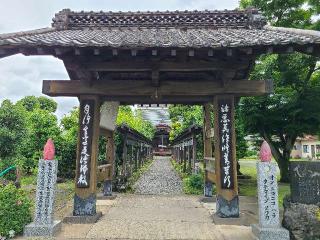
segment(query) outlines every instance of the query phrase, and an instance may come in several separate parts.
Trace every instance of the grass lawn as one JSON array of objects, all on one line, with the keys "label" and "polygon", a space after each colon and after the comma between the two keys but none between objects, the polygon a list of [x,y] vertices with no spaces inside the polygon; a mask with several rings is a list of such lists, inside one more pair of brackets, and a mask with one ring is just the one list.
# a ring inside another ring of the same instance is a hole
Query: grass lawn
[{"label": "grass lawn", "polygon": [[[239,182],[240,195],[245,196],[257,196],[257,178],[256,161],[249,160],[245,159],[246,160],[240,160],[240,170],[243,174],[251,176],[251,179],[240,179]],[[285,195],[290,194],[290,186],[289,184],[279,183],[278,181],[279,193],[279,203],[281,207],[283,203],[283,199]],[[277,178],[278,180],[280,179],[280,175],[278,170]]]}]

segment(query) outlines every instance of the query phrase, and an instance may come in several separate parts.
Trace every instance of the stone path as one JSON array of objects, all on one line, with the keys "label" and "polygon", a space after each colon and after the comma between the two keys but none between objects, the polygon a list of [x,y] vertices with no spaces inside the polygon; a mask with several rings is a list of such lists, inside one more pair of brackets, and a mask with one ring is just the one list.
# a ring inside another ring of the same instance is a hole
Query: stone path
[{"label": "stone path", "polygon": [[155,157],[154,161],[147,172],[143,174],[137,182],[134,187],[135,189],[135,193],[140,194],[166,194],[164,195],[171,194],[182,194],[182,182],[180,178],[173,168],[169,157]]},{"label": "stone path", "polygon": [[[62,230],[56,237],[56,239],[96,239],[119,240],[154,240],[152,239],[163,240],[179,239],[188,240],[253,240],[250,227],[230,225],[216,225],[213,223],[212,214],[215,209],[215,202],[203,203],[200,196],[183,195],[182,190],[182,184],[180,179],[173,169],[168,158],[157,158],[149,169],[139,180],[136,185],[136,194],[118,194],[115,200],[97,200],[97,211],[101,211],[103,215],[96,224],[62,224]],[[65,212],[66,215],[71,214],[72,208],[71,200],[68,205],[70,212]]]},{"label": "stone path", "polygon": [[182,195],[178,196],[166,195],[153,195],[121,194],[114,200],[97,200],[97,209],[103,213],[102,217],[96,224],[63,224],[62,231],[57,237],[57,239],[95,239],[122,240],[126,239],[131,240],[135,239],[151,240],[155,239],[160,240],[178,239],[189,240],[230,240],[234,239],[241,240],[253,240],[250,227],[217,225],[213,224],[212,218],[207,209],[203,207],[197,196],[190,196]]}]

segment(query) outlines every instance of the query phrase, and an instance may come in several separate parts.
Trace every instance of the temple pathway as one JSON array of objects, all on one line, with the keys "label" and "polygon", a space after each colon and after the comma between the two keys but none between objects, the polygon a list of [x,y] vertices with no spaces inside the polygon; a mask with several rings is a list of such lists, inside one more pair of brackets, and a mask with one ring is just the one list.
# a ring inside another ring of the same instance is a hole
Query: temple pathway
[{"label": "temple pathway", "polygon": [[135,189],[135,193],[140,194],[165,194],[163,195],[172,194],[182,194],[182,182],[180,178],[173,168],[173,167],[170,161],[170,157],[156,157],[153,163],[148,170],[148,171],[143,174],[137,182],[134,187]]},{"label": "temple pathway", "polygon": [[209,239],[216,240],[227,240],[231,239],[244,240],[249,240],[253,239],[250,227],[238,226],[215,225],[211,217],[212,209],[200,201],[201,196],[191,196],[182,194],[182,184],[180,179],[176,174],[173,169],[168,158],[157,158],[147,172],[141,177],[136,186],[136,192],[141,194],[118,194],[116,199],[112,200],[97,200],[97,210],[102,211],[103,215],[101,219],[95,224],[63,224],[62,231],[57,237],[57,239],[106,239],[110,240],[139,239],[149,240],[154,239],[158,240],[163,239],[205,240]]},{"label": "temple pathway", "polygon": [[163,239],[205,240],[209,239],[216,240],[227,240],[231,239],[242,240],[253,240],[250,227],[237,226],[215,225],[208,210],[199,202],[199,197],[183,195],[176,196],[160,195],[151,195],[121,194],[114,200],[97,200],[97,209],[103,213],[102,217],[96,224],[63,224],[62,231],[57,237],[57,239],[106,239],[110,240],[139,239],[149,240],[154,239],[158,240]]}]

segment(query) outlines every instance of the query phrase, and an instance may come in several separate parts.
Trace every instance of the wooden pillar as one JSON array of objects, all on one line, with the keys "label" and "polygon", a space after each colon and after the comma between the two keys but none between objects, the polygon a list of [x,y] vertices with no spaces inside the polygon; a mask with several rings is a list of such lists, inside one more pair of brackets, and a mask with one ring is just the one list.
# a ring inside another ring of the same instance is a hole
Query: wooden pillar
[{"label": "wooden pillar", "polygon": [[217,95],[214,99],[215,127],[214,125],[215,132],[214,137],[215,141],[216,177],[217,197],[216,201],[217,215],[224,218],[239,217],[239,206],[238,189],[236,164],[236,144],[234,120],[234,96],[230,95]]},{"label": "wooden pillar", "polygon": [[140,147],[138,142],[137,148],[137,152],[136,157],[138,162],[138,166],[140,169],[141,165],[140,152]]},{"label": "wooden pillar", "polygon": [[197,158],[197,142],[196,135],[194,132],[192,139],[192,172],[195,173],[195,165]]},{"label": "wooden pillar", "polygon": [[186,170],[186,162],[187,160],[186,157],[187,159],[186,155],[187,155],[186,151],[186,147],[187,146],[183,145],[183,171],[185,174]]},{"label": "wooden pillar", "polygon": [[99,133],[100,111],[100,102],[98,96],[80,96],[79,130],[77,151],[76,174],[74,204],[73,216],[90,218],[90,219],[101,216],[101,213],[96,213],[96,196],[97,174],[97,167],[98,147]]},{"label": "wooden pillar", "polygon": [[[210,104],[208,104],[210,103],[204,104],[203,109],[204,115],[203,113],[204,119],[203,128],[203,132],[204,152],[204,158],[208,158],[206,157],[212,158],[213,153],[212,148],[212,144],[210,135],[208,134],[211,130],[211,117],[210,113],[212,109]],[[206,169],[206,162],[204,159],[204,167],[205,171],[204,182],[204,193],[205,197],[212,197],[213,195],[212,190],[213,192],[213,182],[209,180],[208,176],[208,172]]]},{"label": "wooden pillar", "polygon": [[123,160],[122,167],[123,177],[126,178],[127,176],[127,154],[128,156],[127,151],[127,133],[125,133],[123,143],[123,154],[122,156]]},{"label": "wooden pillar", "polygon": [[187,153],[188,151],[188,172],[191,173],[192,173],[192,159],[191,155],[192,147],[188,142],[187,150],[188,149]]},{"label": "wooden pillar", "polygon": [[138,168],[138,164],[136,155],[135,151],[136,153],[136,150],[133,144],[132,147],[132,158],[134,158],[134,168],[136,172]]},{"label": "wooden pillar", "polygon": [[106,137],[107,141],[106,150],[106,158],[107,164],[110,164],[108,175],[108,176],[104,183],[103,190],[103,195],[106,196],[112,196],[112,184],[114,169],[115,153],[114,136],[114,132],[112,131],[106,131]]}]

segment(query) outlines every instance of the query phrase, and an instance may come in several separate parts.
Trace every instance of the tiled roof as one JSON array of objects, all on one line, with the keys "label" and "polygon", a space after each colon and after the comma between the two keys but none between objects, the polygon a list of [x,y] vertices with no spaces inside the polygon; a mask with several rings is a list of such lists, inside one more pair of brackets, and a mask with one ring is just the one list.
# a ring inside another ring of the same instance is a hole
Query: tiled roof
[{"label": "tiled roof", "polygon": [[158,12],[142,12],[126,13],[100,12],[96,13],[90,12],[82,12],[76,13],[69,10],[64,10],[58,13],[53,20],[53,27],[44,29],[10,34],[0,34],[0,46],[37,47],[53,46],[54,47],[64,46],[75,47],[97,47],[130,48],[166,47],[177,48],[199,48],[204,47],[213,48],[236,47],[301,44],[320,44],[320,37],[313,34],[308,34],[280,29],[269,28],[265,26],[265,22],[255,9],[244,11],[214,11]]},{"label": "tiled roof", "polygon": [[245,11],[234,10],[214,11],[190,11],[140,12],[74,12],[69,9],[64,9],[55,15],[52,26],[58,29],[75,29],[91,27],[97,28],[98,27],[180,27],[204,26],[220,28],[221,27],[232,27],[239,28],[260,27],[266,24],[264,20],[256,9],[248,9]]},{"label": "tiled roof", "polygon": [[35,46],[63,46],[86,47],[112,47],[117,48],[162,47],[193,48],[208,47],[212,48],[229,47],[240,47],[264,45],[284,45],[292,43],[301,44],[316,43],[320,43],[320,38],[271,30],[259,29],[228,29],[224,28],[214,29],[197,28],[184,30],[176,28],[165,29],[127,28],[125,29],[103,29],[63,30],[55,31],[50,29],[41,33],[29,33],[17,35],[13,35],[6,37],[0,37],[0,45]]}]

